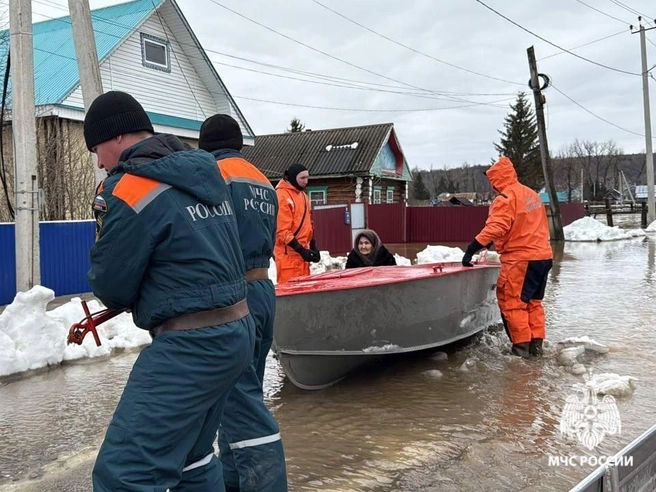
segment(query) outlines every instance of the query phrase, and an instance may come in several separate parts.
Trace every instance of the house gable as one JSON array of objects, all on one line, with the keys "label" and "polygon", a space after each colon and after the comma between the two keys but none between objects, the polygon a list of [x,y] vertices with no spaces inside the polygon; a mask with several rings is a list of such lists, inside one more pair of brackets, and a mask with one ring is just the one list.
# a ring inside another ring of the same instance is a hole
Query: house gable
[{"label": "house gable", "polygon": [[411,181],[411,173],[406,159],[396,137],[395,131],[392,129],[384,144],[379,151],[373,164],[370,170],[371,175],[377,177],[402,181]]},{"label": "house gable", "polygon": [[[137,0],[92,11],[92,18],[104,91],[123,90],[135,96],[149,113],[167,122],[159,125],[158,131],[171,131],[182,136],[196,137],[203,119],[219,112],[231,114],[240,124],[245,143],[253,144],[254,134],[205,53],[174,0]],[[34,24],[35,82],[36,105],[62,107],[62,117],[83,120],[83,103],[71,26],[70,16]],[[169,46],[170,70],[165,70],[144,66],[142,35]],[[186,122],[182,128],[175,125],[181,121]],[[79,109],[79,114],[71,110]]]}]

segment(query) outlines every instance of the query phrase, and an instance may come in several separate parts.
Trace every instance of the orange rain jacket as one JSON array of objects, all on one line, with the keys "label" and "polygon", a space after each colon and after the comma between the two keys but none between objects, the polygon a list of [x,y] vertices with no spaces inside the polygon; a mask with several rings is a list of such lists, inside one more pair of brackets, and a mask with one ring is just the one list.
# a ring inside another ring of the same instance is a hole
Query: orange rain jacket
[{"label": "orange rain jacket", "polygon": [[536,192],[520,183],[512,163],[507,157],[501,157],[486,173],[493,187],[499,194],[492,204],[484,229],[476,236],[476,240],[484,246],[494,241],[496,251],[502,256],[502,262],[518,260],[545,260],[552,259],[552,252],[549,241],[549,230],[545,208],[539,196]]},{"label": "orange rain jacket", "polygon": [[294,238],[305,248],[309,249],[314,232],[311,217],[311,207],[309,199],[305,192],[299,190],[283,179],[276,185],[276,190],[279,206],[277,225],[276,242],[274,252],[277,270],[277,284],[285,283],[291,278],[309,275],[310,269],[309,264],[301,256],[288,245]]}]

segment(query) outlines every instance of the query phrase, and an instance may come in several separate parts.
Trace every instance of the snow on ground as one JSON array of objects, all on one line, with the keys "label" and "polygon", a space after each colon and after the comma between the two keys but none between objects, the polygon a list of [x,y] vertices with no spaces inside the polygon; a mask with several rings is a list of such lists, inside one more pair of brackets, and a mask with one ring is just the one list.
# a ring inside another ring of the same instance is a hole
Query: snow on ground
[{"label": "snow on ground", "polygon": [[[102,346],[97,347],[91,334],[87,335],[82,345],[67,345],[66,339],[70,326],[85,317],[80,298],[75,298],[70,302],[51,311],[46,311],[47,304],[54,299],[54,291],[41,286],[37,286],[26,292],[18,293],[14,301],[0,315],[0,377],[12,374],[59,364],[63,361],[103,356],[111,354],[115,349],[131,348],[149,344],[151,340],[147,331],[137,328],[133,323],[130,314],[124,313],[102,324],[98,329]],[[91,313],[105,309],[98,301],[92,301],[88,303]]]},{"label": "snow on ground", "polygon": [[591,241],[595,242],[600,241],[608,241],[630,239],[637,237],[644,237],[646,232],[640,229],[624,230],[617,227],[609,227],[590,217],[583,217],[564,227],[565,241]]},{"label": "snow on ground", "polygon": [[656,233],[656,221],[655,221],[651,223],[645,230],[646,233]]}]

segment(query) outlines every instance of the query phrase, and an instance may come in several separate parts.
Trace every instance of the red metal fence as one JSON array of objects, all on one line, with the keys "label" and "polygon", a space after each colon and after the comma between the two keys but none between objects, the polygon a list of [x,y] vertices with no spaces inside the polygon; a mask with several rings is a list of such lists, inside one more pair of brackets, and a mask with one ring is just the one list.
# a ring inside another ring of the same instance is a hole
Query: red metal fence
[{"label": "red metal fence", "polygon": [[406,223],[407,215],[406,211],[407,207],[402,203],[390,204],[369,205],[367,208],[367,227],[376,231],[383,243],[402,243],[406,242],[406,232],[407,228]]},{"label": "red metal fence", "polygon": [[352,249],[351,226],[345,223],[345,211],[348,206],[325,209],[312,209],[312,217],[314,229],[314,235],[317,245],[320,250],[326,250],[330,252],[332,256],[345,255]]},{"label": "red metal fence", "polygon": [[488,214],[489,206],[463,206],[461,207],[407,207],[408,218],[407,225],[408,230],[407,237],[407,242],[429,242],[433,243],[450,242],[470,242],[483,227]]},{"label": "red metal fence", "polygon": [[560,204],[562,223],[564,227],[579,219],[585,217],[585,206],[581,203],[562,203]]},{"label": "red metal fence", "polygon": [[[489,206],[423,207],[407,207],[403,204],[367,205],[367,227],[376,231],[384,243],[434,243],[465,243],[471,241],[484,226],[489,210]],[[345,206],[338,208],[312,210],[315,227],[315,236],[320,249],[330,251],[333,256],[346,253],[352,249],[350,226],[345,224],[344,217]],[[585,216],[585,209],[581,203],[562,203],[560,207],[564,227]]]}]

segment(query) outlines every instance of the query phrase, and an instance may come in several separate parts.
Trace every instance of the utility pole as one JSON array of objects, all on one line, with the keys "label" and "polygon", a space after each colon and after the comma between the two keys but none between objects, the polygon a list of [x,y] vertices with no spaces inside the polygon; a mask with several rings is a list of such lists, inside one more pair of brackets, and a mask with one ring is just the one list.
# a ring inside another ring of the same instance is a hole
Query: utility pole
[{"label": "utility pole", "polygon": [[[556,191],[547,140],[545,120],[544,117],[544,104],[546,100],[542,94],[539,80],[540,76],[537,69],[537,65],[533,45],[527,49],[530,72],[531,77],[529,86],[533,92],[536,111],[536,116],[542,165],[546,188],[549,196],[551,216],[554,236],[552,239],[556,241],[564,241],[564,236],[559,203]],[[548,87],[548,83],[543,88]]]},{"label": "utility pole", "polygon": [[639,30],[635,31],[630,25],[633,35],[637,32],[640,34],[641,57],[642,67],[642,77],[643,99],[645,127],[647,184],[648,191],[647,204],[648,205],[647,214],[648,223],[650,224],[656,220],[655,198],[654,187],[654,169],[652,143],[651,118],[650,113],[649,88],[647,61],[645,31],[654,29],[654,27],[645,29],[642,23],[642,18],[638,16],[639,24]]},{"label": "utility pole", "polygon": [[[90,8],[88,0],[68,0],[77,62],[85,111],[88,111],[91,104],[103,91],[95,39],[91,18]],[[97,156],[93,154],[94,173],[96,185],[106,177],[106,172],[97,167]]]},{"label": "utility pole", "polygon": [[40,202],[40,193],[37,171],[34,81],[33,41],[31,0],[9,0],[10,18],[10,39],[12,91],[11,100],[12,108],[12,133],[14,149],[15,179],[15,201],[16,205],[15,226],[16,270],[16,292],[29,290],[40,282],[39,220]]}]

